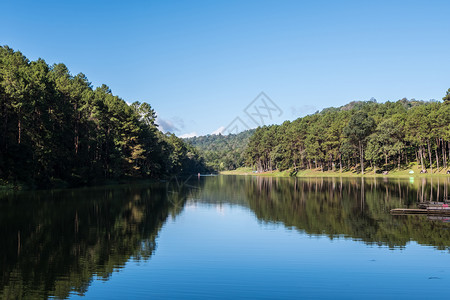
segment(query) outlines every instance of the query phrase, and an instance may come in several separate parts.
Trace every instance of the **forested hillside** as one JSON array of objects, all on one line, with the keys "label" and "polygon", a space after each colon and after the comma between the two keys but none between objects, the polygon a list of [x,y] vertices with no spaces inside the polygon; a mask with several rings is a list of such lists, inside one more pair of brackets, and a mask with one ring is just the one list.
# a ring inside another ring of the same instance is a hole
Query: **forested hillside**
[{"label": "forested hillside", "polygon": [[232,170],[245,165],[245,152],[249,139],[253,134],[255,130],[252,130],[247,130],[237,134],[221,135],[209,135],[189,138],[185,139],[186,142],[196,148],[204,159],[207,166],[216,170]]},{"label": "forested hillside", "polygon": [[342,107],[325,109],[321,112],[278,125],[259,127],[250,139],[246,153],[247,163],[259,171],[284,170],[292,169],[293,174],[300,169],[314,169],[342,171],[351,170],[363,173],[366,166],[377,172],[405,167],[415,161],[425,171],[431,172],[448,168],[448,161],[450,154],[450,88],[443,99],[443,103],[435,101],[427,102],[403,99],[396,102],[377,103],[376,101],[354,102]]},{"label": "forested hillside", "polygon": [[0,49],[0,183],[24,183],[31,186],[79,185],[113,179],[135,177],[158,177],[180,173],[204,171],[205,167],[194,148],[188,145],[174,135],[161,133],[155,124],[155,113],[150,104],[135,102],[130,106],[121,98],[113,94],[108,86],[104,85],[94,88],[83,73],[72,76],[64,64],[57,64],[50,66],[43,60],[30,61],[20,52],[5,46]]},{"label": "forested hillside", "polygon": [[49,65],[43,60],[29,61],[23,54],[4,45],[0,50],[0,184],[25,184],[30,186],[81,185],[113,179],[132,178],[154,178],[185,173],[194,173],[215,170],[230,170],[247,165],[261,171],[312,169],[343,171],[351,170],[363,173],[366,168],[379,172],[396,168],[403,168],[414,162],[421,166],[422,170],[432,172],[448,168],[450,153],[450,89],[443,98],[444,102],[427,102],[403,99],[396,102],[379,103],[375,101],[353,102],[338,108],[328,108],[318,113],[277,125],[266,126],[236,134],[194,137],[183,140],[172,134],[164,134],[157,129],[155,112],[149,104],[136,102],[130,105],[118,96],[114,95],[107,85],[94,88],[83,73],[72,75],[64,64]]}]

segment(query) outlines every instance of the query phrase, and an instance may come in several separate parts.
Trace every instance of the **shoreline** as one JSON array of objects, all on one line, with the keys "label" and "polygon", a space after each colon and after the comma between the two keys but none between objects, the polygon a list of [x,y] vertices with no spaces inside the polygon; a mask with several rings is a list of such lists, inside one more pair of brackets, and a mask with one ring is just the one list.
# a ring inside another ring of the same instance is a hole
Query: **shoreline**
[{"label": "shoreline", "polygon": [[[279,171],[271,171],[259,173],[255,173],[249,168],[239,168],[235,170],[225,171],[218,172],[221,175],[229,175],[252,176],[275,177],[319,177],[369,177],[376,178],[374,177],[385,178],[408,178],[412,177],[417,178],[450,178],[450,174],[446,174],[446,170],[442,169],[439,171],[432,173],[420,173],[420,168],[417,172],[413,170],[417,168],[415,165],[413,168],[402,170],[394,170],[385,175],[379,173],[375,174],[372,170],[368,171],[363,175],[355,172],[356,171],[346,171],[342,172],[336,171],[322,171],[318,169],[306,170],[302,170],[291,176],[291,170]],[[412,174],[408,173],[412,170],[415,172]]]}]

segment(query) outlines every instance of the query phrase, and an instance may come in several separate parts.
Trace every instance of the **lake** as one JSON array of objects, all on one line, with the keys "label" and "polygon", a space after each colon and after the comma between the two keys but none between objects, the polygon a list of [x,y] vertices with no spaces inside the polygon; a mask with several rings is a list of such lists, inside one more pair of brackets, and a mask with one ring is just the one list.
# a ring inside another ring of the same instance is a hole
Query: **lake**
[{"label": "lake", "polygon": [[1,275],[0,282],[0,296],[4,299],[28,298],[149,299],[199,299],[262,298],[266,299],[387,298],[416,298],[444,297],[450,294],[450,218],[435,216],[393,216],[388,212],[393,208],[405,207],[416,208],[417,202],[447,199],[450,178],[416,178],[394,179],[372,178],[274,178],[251,176],[201,176],[184,181],[180,179],[164,182],[75,189],[26,192],[0,192]]}]

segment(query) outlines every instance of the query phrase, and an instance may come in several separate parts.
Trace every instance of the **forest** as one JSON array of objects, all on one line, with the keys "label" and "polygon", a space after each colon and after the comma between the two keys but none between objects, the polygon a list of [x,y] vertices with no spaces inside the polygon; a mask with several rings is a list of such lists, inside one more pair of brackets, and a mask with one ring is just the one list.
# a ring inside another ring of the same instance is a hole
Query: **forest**
[{"label": "forest", "polygon": [[236,134],[222,135],[223,134],[215,135],[210,135],[187,138],[184,141],[196,148],[208,167],[214,170],[220,171],[227,170],[232,170],[244,166],[246,158],[245,153],[250,137],[252,136],[255,130],[251,129]]},{"label": "forest", "polygon": [[48,65],[42,58],[31,62],[20,52],[5,46],[0,46],[0,185],[22,185],[31,187],[76,186],[127,178],[158,178],[187,173],[202,172],[206,170],[205,164],[194,148],[173,134],[164,134],[157,129],[155,110],[147,103],[134,102],[130,106],[106,85],[94,88],[83,73],[72,75],[63,63]]},{"label": "forest", "polygon": [[318,113],[299,118],[291,122],[287,121],[280,125],[259,127],[250,139],[246,153],[246,163],[259,172],[278,170],[290,170],[293,175],[301,169],[318,169],[322,171],[350,171],[362,174],[368,169],[372,172],[387,172],[394,169],[408,168],[413,164],[418,164],[420,173],[442,171],[449,169],[450,145],[450,88],[441,102],[435,101],[420,101],[403,99],[393,102],[377,103],[376,100],[352,102],[339,108],[327,108]]},{"label": "forest", "polygon": [[156,123],[156,114],[150,104],[137,102],[130,104],[112,92],[107,85],[94,88],[83,73],[72,75],[63,63],[48,65],[42,58],[31,62],[20,52],[2,45],[0,54],[0,185],[22,185],[32,187],[78,186],[131,178],[161,178],[176,175],[236,169],[245,165],[250,166],[259,172],[290,170],[293,174],[303,169],[331,170],[338,172],[351,171],[363,174],[368,171],[375,173],[418,165],[421,172],[445,171],[449,168],[450,148],[450,88],[442,101],[421,101],[402,99],[395,102],[358,101],[336,108],[326,108],[320,112],[278,125],[265,126],[233,135],[211,135],[191,138],[183,140],[170,133],[163,134]]}]

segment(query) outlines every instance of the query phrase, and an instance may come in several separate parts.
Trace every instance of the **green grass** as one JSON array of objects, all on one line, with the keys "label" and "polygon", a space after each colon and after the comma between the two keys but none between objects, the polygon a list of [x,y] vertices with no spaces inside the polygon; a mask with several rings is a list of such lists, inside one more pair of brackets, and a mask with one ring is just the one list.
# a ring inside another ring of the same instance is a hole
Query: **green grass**
[{"label": "green grass", "polygon": [[[433,174],[430,169],[426,170],[430,173],[420,174],[421,167],[415,164],[410,164],[409,168],[400,169],[396,169],[389,171],[388,175],[384,175],[381,173],[375,173],[371,168],[366,168],[364,176],[355,170],[339,172],[339,168],[335,171],[326,171],[322,172],[320,169],[312,169],[300,170],[296,173],[296,177],[371,177],[450,177],[450,175],[446,174],[447,170],[448,169],[440,168],[440,170],[433,169]],[[253,173],[252,168],[243,167],[235,170],[219,172],[220,174],[227,175],[252,175],[276,177],[292,177],[292,170],[266,172],[262,173]],[[409,171],[414,171],[414,173],[410,175]]]},{"label": "green grass", "polygon": [[234,170],[225,171],[221,171],[220,174],[227,175],[252,175],[254,174],[252,168],[248,167],[241,167]]}]

